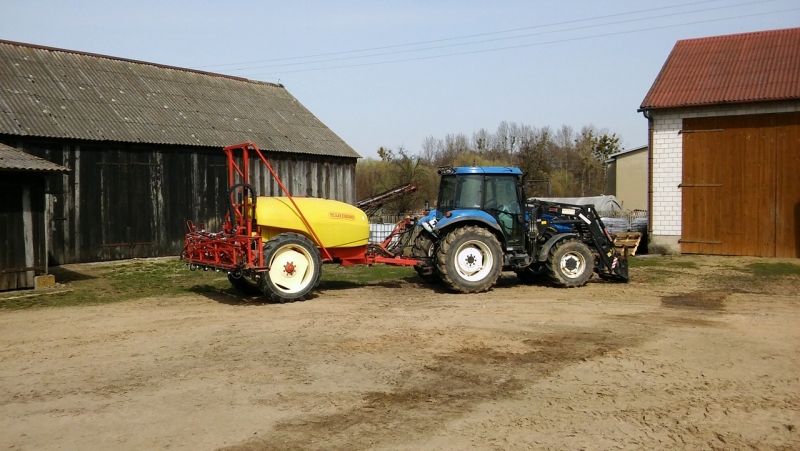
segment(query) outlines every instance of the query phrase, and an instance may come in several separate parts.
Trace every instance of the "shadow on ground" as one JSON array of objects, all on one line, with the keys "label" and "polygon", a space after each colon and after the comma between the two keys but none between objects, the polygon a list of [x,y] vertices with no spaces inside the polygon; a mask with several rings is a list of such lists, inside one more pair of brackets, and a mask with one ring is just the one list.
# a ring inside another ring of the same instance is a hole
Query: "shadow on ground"
[{"label": "shadow on ground", "polygon": [[95,279],[98,277],[85,273],[73,271],[62,267],[56,266],[58,267],[49,267],[49,273],[55,276],[56,281],[59,283],[66,283],[78,281]]}]

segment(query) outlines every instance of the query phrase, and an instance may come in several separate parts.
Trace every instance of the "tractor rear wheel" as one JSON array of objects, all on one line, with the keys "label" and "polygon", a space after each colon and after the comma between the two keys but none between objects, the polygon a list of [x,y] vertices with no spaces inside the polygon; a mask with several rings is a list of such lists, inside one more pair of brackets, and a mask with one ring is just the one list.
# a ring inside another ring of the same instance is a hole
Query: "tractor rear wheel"
[{"label": "tractor rear wheel", "polygon": [[548,274],[552,283],[557,286],[567,288],[579,287],[585,285],[593,275],[594,267],[594,258],[590,249],[583,243],[576,240],[568,239],[557,243],[551,248],[547,263]]},{"label": "tractor rear wheel", "polygon": [[482,292],[491,289],[496,282],[502,269],[503,257],[501,246],[496,236],[484,228],[473,226],[466,226],[451,231],[442,241],[436,251],[436,264],[438,273],[445,284],[452,290],[464,293]]},{"label": "tractor rear wheel", "polygon": [[261,276],[260,286],[265,296],[273,301],[282,303],[303,300],[307,298],[318,283],[321,275],[322,263],[319,252],[312,242],[304,236],[296,233],[283,233],[272,238],[264,245],[264,262],[270,269]]},{"label": "tractor rear wheel", "polygon": [[441,281],[436,271],[434,255],[435,251],[435,239],[432,235],[425,231],[420,231],[415,240],[411,250],[411,257],[419,261],[423,264],[414,266],[415,271],[424,282],[429,283],[437,283]]}]

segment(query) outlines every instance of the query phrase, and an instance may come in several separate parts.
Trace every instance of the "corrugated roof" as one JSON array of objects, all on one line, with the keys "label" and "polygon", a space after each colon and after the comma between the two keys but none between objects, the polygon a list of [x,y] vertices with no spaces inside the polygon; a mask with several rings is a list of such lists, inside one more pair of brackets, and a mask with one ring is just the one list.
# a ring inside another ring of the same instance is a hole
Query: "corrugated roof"
[{"label": "corrugated roof", "polygon": [[786,29],[684,40],[678,41],[641,105],[641,109],[650,109],[730,103],[800,99],[800,28]]},{"label": "corrugated roof", "polygon": [[6,170],[19,171],[28,171],[39,172],[43,171],[50,172],[67,172],[69,169],[38,157],[34,156],[12,147],[0,143],[0,171]]},{"label": "corrugated roof", "polygon": [[356,152],[301,104],[281,85],[137,61],[0,40],[0,133],[16,135],[181,145],[221,147],[247,141],[255,142],[260,148],[272,151],[359,158]]}]

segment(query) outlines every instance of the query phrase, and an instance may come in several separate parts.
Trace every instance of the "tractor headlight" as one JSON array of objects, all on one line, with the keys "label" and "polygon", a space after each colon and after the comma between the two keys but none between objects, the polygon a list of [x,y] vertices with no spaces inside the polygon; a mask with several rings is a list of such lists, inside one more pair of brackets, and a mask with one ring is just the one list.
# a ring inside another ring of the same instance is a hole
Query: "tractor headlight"
[{"label": "tractor headlight", "polygon": [[436,218],[434,218],[428,221],[422,221],[421,224],[424,230],[428,232],[429,233],[434,234],[434,233],[433,229],[437,222]]}]

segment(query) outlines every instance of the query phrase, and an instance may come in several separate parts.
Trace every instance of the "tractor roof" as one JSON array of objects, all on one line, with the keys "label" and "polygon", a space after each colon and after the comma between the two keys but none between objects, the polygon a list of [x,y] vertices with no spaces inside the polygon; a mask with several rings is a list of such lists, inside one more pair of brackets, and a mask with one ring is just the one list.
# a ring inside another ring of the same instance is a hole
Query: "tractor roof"
[{"label": "tractor roof", "polygon": [[513,167],[483,166],[473,166],[469,167],[442,167],[437,169],[440,175],[457,174],[492,174],[501,175],[505,174],[512,175],[522,175],[523,173],[519,168]]}]

